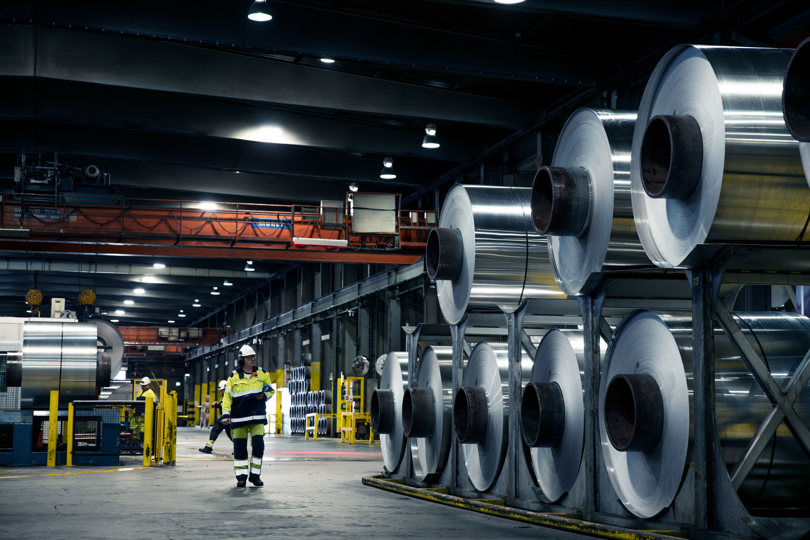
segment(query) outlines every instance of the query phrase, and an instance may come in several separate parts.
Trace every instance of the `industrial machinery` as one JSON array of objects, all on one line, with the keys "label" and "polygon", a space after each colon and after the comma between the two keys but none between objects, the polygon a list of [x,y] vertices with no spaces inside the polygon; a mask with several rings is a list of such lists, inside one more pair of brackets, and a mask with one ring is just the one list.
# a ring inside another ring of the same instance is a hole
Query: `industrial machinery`
[{"label": "industrial machinery", "polygon": [[[59,391],[59,418],[67,417],[65,410],[70,402],[82,400],[96,400],[102,387],[109,386],[111,379],[120,371],[123,352],[123,340],[116,327],[104,321],[80,322],[74,319],[37,318],[33,319],[2,317],[0,321],[0,463],[7,465],[45,464],[45,449],[43,445],[47,442],[47,414],[52,390]],[[117,454],[119,419],[117,413],[96,418],[96,433],[91,444],[84,444],[87,459],[93,451],[108,455]],[[89,412],[81,412],[76,416],[93,415]]]}]

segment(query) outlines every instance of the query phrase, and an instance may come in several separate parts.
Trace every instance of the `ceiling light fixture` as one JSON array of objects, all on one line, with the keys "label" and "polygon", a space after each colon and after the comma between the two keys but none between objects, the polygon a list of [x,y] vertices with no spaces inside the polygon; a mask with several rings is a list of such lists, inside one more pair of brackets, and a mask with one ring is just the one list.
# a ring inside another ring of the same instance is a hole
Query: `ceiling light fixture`
[{"label": "ceiling light fixture", "polygon": [[353,182],[349,184],[349,190],[352,192],[357,192],[359,188],[357,184]]},{"label": "ceiling light fixture", "polygon": [[115,315],[122,316],[126,314],[126,312],[125,311],[120,309],[116,309],[114,312]]},{"label": "ceiling light fixture", "polygon": [[253,261],[252,260],[248,260],[247,262],[246,260],[246,266],[244,267],[244,271],[249,272],[255,271],[255,268],[251,265],[253,265]]},{"label": "ceiling light fixture", "polygon": [[266,0],[255,0],[250,7],[248,15],[248,19],[257,22],[266,22],[271,20],[272,16],[269,12]]},{"label": "ceiling light fixture", "polygon": [[211,292],[209,293],[212,295],[220,295],[220,293],[217,286],[214,286]]},{"label": "ceiling light fixture", "polygon": [[224,286],[233,286],[233,283],[226,279],[223,283]]},{"label": "ceiling light fixture", "polygon": [[157,262],[153,264],[153,268],[158,269],[165,269],[165,264]]},{"label": "ceiling light fixture", "polygon": [[175,320],[168,320],[167,322],[170,324],[174,324],[175,322]]},{"label": "ceiling light fixture", "polygon": [[328,57],[324,57],[320,58],[320,60],[322,63],[329,64],[334,64],[335,62],[336,61],[332,58]]},{"label": "ceiling light fixture", "polygon": [[192,307],[198,308],[203,306],[199,303],[199,300],[195,300],[195,301],[192,305]]},{"label": "ceiling light fixture", "polygon": [[428,149],[432,149],[439,148],[440,144],[438,139],[436,135],[437,129],[435,124],[431,123],[426,125],[425,131],[425,135],[422,142],[422,147]]},{"label": "ceiling light fixture", "polygon": [[134,305],[134,301],[131,299],[125,299],[123,302],[124,305]]},{"label": "ceiling light fixture", "polygon": [[518,4],[523,2],[526,0],[494,0],[495,3],[500,4],[507,5]]},{"label": "ceiling light fixture", "polygon": [[184,313],[180,313],[177,315],[179,318],[183,318],[186,317],[186,314]]},{"label": "ceiling light fixture", "polygon": [[385,180],[389,180],[396,179],[397,176],[394,170],[393,165],[393,159],[389,157],[385,157],[383,161],[383,167],[380,173],[380,178]]},{"label": "ceiling light fixture", "polygon": [[116,323],[119,322],[119,319],[110,319],[111,324],[112,323]]},{"label": "ceiling light fixture", "polygon": [[138,287],[140,288],[137,288],[133,289],[133,293],[138,295],[142,295],[146,293],[145,289]]}]

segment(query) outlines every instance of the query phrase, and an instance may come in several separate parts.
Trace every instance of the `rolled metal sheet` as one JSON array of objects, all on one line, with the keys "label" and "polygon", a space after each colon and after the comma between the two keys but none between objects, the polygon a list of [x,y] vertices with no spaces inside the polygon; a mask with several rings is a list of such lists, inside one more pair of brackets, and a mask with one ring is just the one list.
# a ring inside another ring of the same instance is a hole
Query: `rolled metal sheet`
[{"label": "rolled metal sheet", "polygon": [[[560,433],[553,434],[545,433],[546,437],[552,434],[556,444],[530,447],[531,462],[540,490],[541,499],[550,503],[557,502],[570,490],[577,478],[581,463],[584,441],[584,407],[581,374],[584,370],[584,342],[582,333],[577,331],[563,331],[554,329],[548,332],[538,346],[529,380],[530,384],[556,384],[559,389],[563,407],[562,423],[558,426]],[[532,424],[539,419],[541,411],[533,410],[530,416],[526,398],[529,394],[525,392],[521,416],[525,440],[527,424]],[[540,422],[532,426],[531,430],[555,429]]]},{"label": "rolled metal sheet", "polygon": [[[476,345],[472,352],[464,372],[461,392],[465,389],[483,390],[486,405],[481,414],[466,418],[464,421],[472,431],[481,432],[480,442],[464,443],[459,436],[459,393],[454,400],[454,424],[461,447],[469,480],[477,491],[487,491],[496,480],[504,462],[508,441],[508,419],[510,402],[509,387],[509,370],[508,349],[506,344],[481,342]],[[528,377],[531,371],[531,358],[522,351],[521,369],[523,378]]]},{"label": "rolled metal sheet", "polygon": [[782,86],[791,51],[780,49],[718,47],[683,45],[670,50],[657,65],[644,91],[634,132],[631,163],[632,203],[636,225],[641,242],[651,261],[659,266],[668,268],[680,266],[698,245],[710,243],[740,243],[809,242],[810,234],[804,229],[810,206],[810,191],[802,169],[798,144],[787,131],[782,110]]},{"label": "rolled metal sheet", "polygon": [[[452,434],[452,410],[453,402],[452,379],[452,347],[436,346],[428,346],[422,353],[415,384],[407,390],[424,389],[430,394],[430,410],[420,410],[411,406],[410,419],[413,423],[424,423],[428,429],[424,436],[411,436],[409,440],[411,445],[413,460],[413,477],[421,481],[426,479],[428,475],[440,473],[445,466],[449,452]],[[403,405],[403,420],[409,413]]]},{"label": "rolled metal sheet", "polygon": [[[655,516],[672,503],[678,491],[686,463],[690,424],[689,392],[685,370],[677,344],[666,323],[655,313],[640,310],[628,316],[621,322],[607,351],[601,379],[599,403],[600,407],[599,423],[602,451],[610,480],[622,504],[633,514],[643,519]],[[659,443],[652,451],[619,451],[610,443],[605,418],[607,385],[618,375],[648,375],[656,382],[661,392],[663,412],[663,426]]]},{"label": "rolled metal sheet", "polygon": [[[429,275],[436,275],[437,294],[442,314],[449,324],[456,324],[461,320],[468,308],[483,307],[498,307],[506,312],[514,312],[526,299],[541,298],[566,298],[554,280],[550,265],[546,239],[536,233],[531,220],[531,189],[494,186],[478,186],[456,185],[448,193],[442,208],[438,231],[459,231],[453,235],[432,234],[428,241],[426,257]],[[456,260],[446,261],[450,255]]]},{"label": "rolled metal sheet", "polygon": [[[403,430],[401,409],[403,393],[408,384],[408,352],[388,352],[383,369],[378,388],[372,397],[371,416],[374,423],[381,422],[389,426],[385,433],[379,432],[379,436],[385,469],[389,472],[393,472],[400,465],[405,449],[405,438]],[[392,398],[390,409],[380,407],[382,400],[376,399],[380,390]]]},{"label": "rolled metal sheet", "polygon": [[64,405],[70,401],[95,399],[97,394],[97,331],[95,323],[58,322],[39,322],[29,321],[24,324],[23,339],[21,408],[48,408],[51,390],[59,390],[60,404]]},{"label": "rolled metal sheet", "polygon": [[[104,350],[102,354],[108,355],[109,368],[110,376],[107,378],[112,379],[120,372],[122,366],[122,361],[124,350],[124,341],[122,336],[117,327],[106,321],[100,320],[95,321],[97,329],[97,338],[100,346],[103,346]],[[109,386],[109,380],[101,386]]]},{"label": "rolled metal sheet", "polygon": [[[558,234],[549,230],[549,253],[553,273],[562,291],[570,295],[586,294],[600,281],[603,273],[633,267],[651,265],[636,232],[630,195],[630,157],[636,117],[636,112],[587,109],[579,109],[567,120],[558,140],[552,161],[551,167],[580,171],[572,180],[588,185],[580,186],[588,198],[586,222],[583,230],[578,234]],[[536,223],[541,206],[538,200],[540,186],[534,185],[532,199],[532,216]]]},{"label": "rolled metal sheet", "polygon": [[[607,353],[600,391],[600,429],[603,452],[611,481],[623,504],[638,517],[652,517],[673,503],[686,468],[689,421],[695,413],[691,407],[690,389],[693,363],[691,323],[688,319],[637,311],[623,320]],[[732,471],[763,421],[774,409],[734,344],[721,329],[714,331],[715,367],[715,406],[720,450],[728,471]],[[784,425],[768,441],[749,474],[737,485],[737,494],[750,513],[806,516],[810,511],[810,459]],[[645,451],[618,451],[606,431],[606,389],[615,376],[644,374],[652,376],[660,390],[664,415],[659,444],[653,449]],[[765,362],[776,384],[784,390],[810,349],[810,319],[797,314],[769,312],[765,313],[735,313],[734,317],[747,340]],[[810,423],[810,383],[806,382],[793,407],[803,423]]]},{"label": "rolled metal sheet", "polygon": [[808,185],[810,185],[810,39],[806,39],[795,50],[789,63],[783,86],[782,103],[785,120],[789,131],[793,137],[800,141],[800,151],[801,159]]}]

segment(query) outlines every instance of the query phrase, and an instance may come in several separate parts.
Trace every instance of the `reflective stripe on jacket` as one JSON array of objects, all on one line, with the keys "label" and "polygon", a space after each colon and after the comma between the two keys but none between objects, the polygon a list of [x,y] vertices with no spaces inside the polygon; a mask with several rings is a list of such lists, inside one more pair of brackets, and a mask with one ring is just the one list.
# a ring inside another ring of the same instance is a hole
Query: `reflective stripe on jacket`
[{"label": "reflective stripe on jacket", "polygon": [[[232,428],[253,424],[267,424],[265,401],[273,396],[275,392],[270,385],[270,376],[261,369],[249,376],[239,369],[228,379],[222,402],[223,415],[230,414]],[[256,399],[259,394],[264,394],[265,399]]]}]

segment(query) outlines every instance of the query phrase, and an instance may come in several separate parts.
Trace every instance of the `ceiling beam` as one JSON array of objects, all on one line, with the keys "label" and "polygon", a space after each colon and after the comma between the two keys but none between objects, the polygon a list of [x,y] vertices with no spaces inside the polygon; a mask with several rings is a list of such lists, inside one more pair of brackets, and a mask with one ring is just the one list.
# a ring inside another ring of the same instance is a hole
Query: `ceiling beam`
[{"label": "ceiling beam", "polygon": [[465,124],[463,128],[448,129],[448,125],[441,126],[441,148],[428,151],[422,148],[423,126],[381,124],[369,118],[331,118],[327,113],[317,114],[276,109],[251,103],[228,101],[209,97],[34,78],[14,78],[4,82],[4,99],[0,101],[0,120],[32,120],[76,126],[92,125],[107,128],[212,137],[255,142],[314,147],[355,153],[367,153],[388,156],[410,156],[425,160],[450,161],[463,160],[484,150],[492,134],[476,136],[476,127]]},{"label": "ceiling beam", "polygon": [[533,119],[537,110],[506,100],[476,96],[451,91],[376,79],[363,76],[315,68],[248,55],[159,40],[33,26],[9,25],[0,34],[0,76],[33,77],[118,86],[296,106],[345,110],[357,112],[421,118],[428,120],[449,120],[512,128],[526,127]]}]

